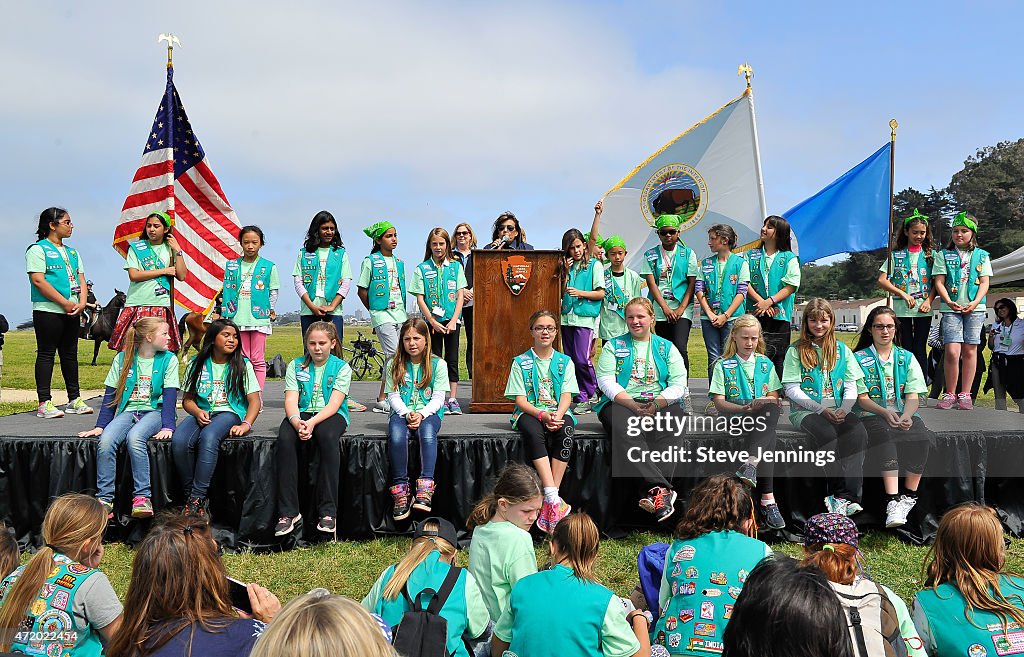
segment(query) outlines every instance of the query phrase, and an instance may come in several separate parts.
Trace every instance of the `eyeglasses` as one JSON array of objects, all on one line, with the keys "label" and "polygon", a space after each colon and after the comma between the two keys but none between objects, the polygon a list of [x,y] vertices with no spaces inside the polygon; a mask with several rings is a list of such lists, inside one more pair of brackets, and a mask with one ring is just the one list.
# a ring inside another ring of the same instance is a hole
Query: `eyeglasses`
[{"label": "eyeglasses", "polygon": [[533,330],[540,333],[554,333],[557,331],[557,327],[545,326],[540,327],[533,327],[532,331]]},{"label": "eyeglasses", "polygon": [[882,331],[894,331],[897,327],[893,324],[872,324],[872,329]]},{"label": "eyeglasses", "polygon": [[516,230],[515,224],[510,224],[508,225],[503,225],[499,227],[500,232],[511,232]]},{"label": "eyeglasses", "polygon": [[463,236],[467,236],[471,234],[467,231],[462,230],[464,231],[457,231],[453,233],[456,237]]},{"label": "eyeglasses", "polygon": [[678,234],[678,230],[670,229],[662,229],[657,232],[661,236],[672,236]]}]

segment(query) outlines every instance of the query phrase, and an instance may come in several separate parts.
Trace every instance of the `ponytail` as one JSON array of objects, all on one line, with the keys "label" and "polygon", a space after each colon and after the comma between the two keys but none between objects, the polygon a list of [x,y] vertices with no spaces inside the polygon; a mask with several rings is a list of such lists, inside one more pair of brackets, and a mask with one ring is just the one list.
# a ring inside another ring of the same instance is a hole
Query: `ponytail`
[{"label": "ponytail", "polygon": [[574,572],[577,578],[586,581],[596,581],[595,566],[598,554],[600,539],[598,528],[589,515],[584,512],[577,512],[566,517],[557,524],[552,534],[552,542],[561,557]]},{"label": "ponytail", "polygon": [[165,324],[165,320],[155,317],[145,317],[136,321],[125,333],[125,345],[124,350],[121,354],[121,368],[113,399],[109,406],[113,408],[118,408],[123,397],[129,371],[134,367],[139,345],[143,339],[149,338],[155,334],[160,325]]},{"label": "ponytail", "polygon": [[478,502],[467,520],[467,528],[471,530],[477,526],[483,525],[490,521],[496,513],[499,499],[504,499],[511,504],[518,504],[535,498],[542,495],[541,483],[534,469],[522,464],[510,464],[503,469],[495,483],[493,491]]},{"label": "ponytail", "polygon": [[[391,577],[384,589],[382,595],[385,600],[397,600],[412,573],[426,558],[431,552],[436,551],[441,553],[442,558],[453,561],[458,549],[446,540],[438,536],[423,536],[415,540],[407,553],[395,567]],[[422,529],[437,532],[440,524],[435,520],[428,520],[423,523]]]},{"label": "ponytail", "polygon": [[803,566],[812,565],[821,570],[831,582],[839,584],[852,584],[859,573],[863,572],[859,551],[856,547],[842,543],[813,544],[804,549],[809,553],[802,562]]}]

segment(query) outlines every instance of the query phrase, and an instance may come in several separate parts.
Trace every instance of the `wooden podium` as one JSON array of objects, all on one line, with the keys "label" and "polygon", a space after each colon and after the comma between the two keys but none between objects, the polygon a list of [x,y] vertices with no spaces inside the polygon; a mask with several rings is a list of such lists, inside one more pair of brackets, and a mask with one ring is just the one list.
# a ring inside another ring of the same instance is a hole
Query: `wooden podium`
[{"label": "wooden podium", "polygon": [[[512,359],[532,346],[533,342],[528,325],[529,318],[536,310],[549,309],[559,318],[562,288],[559,267],[563,254],[555,250],[479,250],[473,250],[474,282],[474,329],[472,395],[470,413],[511,413],[515,403],[505,398],[504,394]],[[556,349],[560,348],[560,339],[555,342]]]}]

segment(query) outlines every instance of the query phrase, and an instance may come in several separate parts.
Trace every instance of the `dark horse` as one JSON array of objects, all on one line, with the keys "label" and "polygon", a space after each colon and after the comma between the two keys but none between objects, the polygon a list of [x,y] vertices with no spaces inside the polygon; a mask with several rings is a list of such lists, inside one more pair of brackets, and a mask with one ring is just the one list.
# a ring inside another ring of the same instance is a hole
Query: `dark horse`
[{"label": "dark horse", "polygon": [[115,296],[98,311],[98,316],[91,326],[90,339],[94,339],[94,354],[91,365],[95,366],[100,348],[103,342],[109,340],[111,336],[118,317],[126,302],[126,296],[124,292],[115,289]]}]

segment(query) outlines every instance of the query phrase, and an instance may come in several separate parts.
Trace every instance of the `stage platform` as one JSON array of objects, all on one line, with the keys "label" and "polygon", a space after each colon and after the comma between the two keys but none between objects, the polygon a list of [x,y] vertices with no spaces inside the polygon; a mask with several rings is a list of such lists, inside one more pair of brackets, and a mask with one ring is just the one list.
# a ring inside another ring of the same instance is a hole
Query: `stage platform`
[{"label": "stage platform", "polygon": [[[946,412],[927,407],[920,415],[938,437],[926,469],[920,500],[901,536],[917,544],[932,539],[940,513],[953,504],[972,500],[999,506],[1009,530],[1018,537],[1024,534],[1024,468],[1024,415],[987,409]],[[300,472],[307,472],[308,486],[300,486],[305,526],[285,543],[272,536],[277,517],[275,439],[283,412],[283,380],[267,381],[266,406],[248,437],[225,439],[211,486],[211,513],[219,541],[228,549],[278,549],[323,538],[315,530],[315,449],[300,454]],[[95,414],[43,421],[27,413],[0,418],[0,518],[11,525],[23,546],[40,544],[39,527],[49,499],[67,491],[95,493],[95,439],[79,439],[77,433],[94,427]],[[504,414],[468,414],[445,417],[439,439],[434,512],[461,525],[506,462],[522,460],[521,442]],[[343,470],[339,494],[338,528],[341,539],[408,532],[409,521],[395,525],[390,518],[389,473],[385,436],[388,418],[368,411],[352,414],[352,424],[341,439]],[[594,413],[579,418],[576,446],[561,491],[568,502],[589,512],[608,536],[634,529],[656,529],[649,516],[635,507],[641,481],[611,477],[611,446]],[[775,480],[776,497],[790,527],[778,537],[793,539],[807,517],[823,510],[824,479],[799,477]],[[171,508],[184,503],[173,470],[169,443],[149,442],[154,507]],[[134,543],[143,535],[148,522],[130,519],[131,473],[125,452],[119,455],[117,513],[107,537]],[[863,513],[855,517],[861,528],[879,527],[884,516],[881,482],[876,478],[865,478]],[[779,449],[810,448],[808,437],[795,431],[784,415],[779,424]],[[682,498],[700,478],[730,466],[688,466],[685,475],[674,482]],[[689,447],[708,446],[742,448],[742,439],[718,435],[689,435]],[[353,382],[352,397],[368,405],[375,399],[378,383]],[[697,412],[703,409],[707,380],[690,379]],[[459,398],[463,408],[469,408],[470,383],[461,382]],[[418,472],[418,452],[413,448],[410,455],[410,473]],[[866,473],[878,472],[868,459]]]}]

